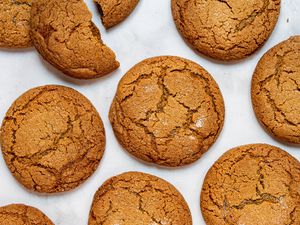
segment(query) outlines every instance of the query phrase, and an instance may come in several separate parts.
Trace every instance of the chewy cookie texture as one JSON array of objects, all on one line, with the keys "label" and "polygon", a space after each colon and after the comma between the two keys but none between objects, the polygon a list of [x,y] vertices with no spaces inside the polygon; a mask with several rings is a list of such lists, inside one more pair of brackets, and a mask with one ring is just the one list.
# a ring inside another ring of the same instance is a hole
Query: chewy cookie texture
[{"label": "chewy cookie texture", "polygon": [[116,95],[111,106],[109,117],[116,136],[125,149],[136,157],[148,162],[173,167],[185,165],[193,162],[200,158],[210,147],[216,140],[222,128],[224,119],[224,106],[223,99],[218,86],[208,72],[194,62],[182,58],[169,56],[165,56],[147,59],[138,64],[128,71],[119,83]]},{"label": "chewy cookie texture", "polygon": [[192,220],[189,208],[183,197],[176,189],[176,188],[164,180],[151,175],[138,172],[128,172],[123,174],[113,177],[104,183],[98,190],[95,195],[90,213],[88,225],[95,225],[101,224],[110,225],[128,225],[155,224],[192,225]]},{"label": "chewy cookie texture", "polygon": [[115,60],[115,54],[102,42],[99,31],[91,20],[92,16],[85,4],[82,0],[39,0],[32,3],[31,18],[31,36],[34,45],[44,59],[60,70],[64,73],[72,77],[82,79],[89,79],[103,76],[113,71],[119,67],[119,63]]},{"label": "chewy cookie texture", "polygon": [[94,173],[102,157],[105,147],[105,131],[100,117],[96,110],[87,98],[73,89],[61,86],[50,85],[35,88],[28,91],[19,97],[12,105],[8,111],[4,119],[1,130],[1,144],[3,155],[7,165],[11,172],[18,181],[27,188],[33,191],[50,193],[67,191],[76,187],[82,183]]},{"label": "chewy cookie texture", "polygon": [[300,225],[300,163],[294,158],[286,152],[276,147],[264,144],[254,144],[237,147],[224,154],[211,168],[207,174],[203,186],[201,196],[201,207],[204,218],[207,225],[230,225],[234,224],[257,225],[282,225],[286,224],[295,225]]},{"label": "chewy cookie texture", "polygon": [[30,28],[29,19],[30,21],[30,12],[31,8],[32,0],[1,0],[0,3],[0,47],[5,48],[24,48],[32,46],[29,32]]},{"label": "chewy cookie texture", "polygon": [[0,225],[54,225],[46,215],[45,215],[39,210],[33,207],[20,204],[12,204],[6,206],[0,207]]},{"label": "chewy cookie texture", "polygon": [[106,29],[108,29],[118,24],[124,20],[129,16],[136,6],[138,4],[139,0],[94,0],[97,4],[99,8],[101,14],[102,22]]},{"label": "chewy cookie texture", "polygon": [[172,0],[172,12],[175,23],[178,29],[187,42],[197,51],[215,59],[228,61],[242,59],[252,54],[257,49],[261,47],[271,34],[277,22],[280,10],[280,0],[248,0],[246,1],[238,0]]},{"label": "chewy cookie texture", "polygon": [[266,53],[259,62],[254,73],[252,80],[252,100],[254,110],[258,119],[265,128],[273,135],[277,138],[284,141],[293,143],[300,144],[300,36],[294,36],[275,46]]}]

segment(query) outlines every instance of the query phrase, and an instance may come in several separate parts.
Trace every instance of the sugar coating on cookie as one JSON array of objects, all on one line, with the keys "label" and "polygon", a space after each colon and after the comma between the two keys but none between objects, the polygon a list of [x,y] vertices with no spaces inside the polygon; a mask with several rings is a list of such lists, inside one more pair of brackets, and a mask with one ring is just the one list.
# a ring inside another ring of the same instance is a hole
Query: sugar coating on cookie
[{"label": "sugar coating on cookie", "polygon": [[254,73],[252,80],[252,101],[254,110],[258,119],[261,123],[272,135],[281,140],[293,143],[300,144],[300,36],[294,36],[270,49],[262,58],[259,62]]},{"label": "sugar coating on cookie", "polygon": [[41,0],[33,2],[31,15],[31,32],[33,43],[43,58],[64,73],[70,76],[81,79],[89,79],[103,76],[113,71],[119,67],[119,63],[115,60],[115,54],[102,42],[99,31],[91,20],[92,16],[85,4],[83,0]]},{"label": "sugar coating on cookie", "polygon": [[0,225],[54,225],[46,215],[45,215],[39,210],[33,207],[24,205],[22,204],[13,204],[1,207],[0,208]]},{"label": "sugar coating on cookie", "polygon": [[204,218],[207,225],[230,225],[234,224],[239,225],[281,225],[288,224],[295,225],[300,224],[300,163],[294,158],[286,152],[276,147],[264,144],[253,144],[238,147],[231,150],[224,154],[210,169],[205,178],[201,195],[201,207]]},{"label": "sugar coating on cookie", "polygon": [[73,89],[61,86],[50,85],[35,88],[28,91],[19,97],[13,104],[8,111],[4,119],[1,130],[1,145],[4,158],[8,167],[16,179],[27,188],[34,191],[50,193],[67,191],[76,187],[85,181],[96,169],[103,155],[105,146],[105,131],[100,117],[93,105],[81,94]]},{"label": "sugar coating on cookie", "polygon": [[280,10],[280,0],[246,0],[248,1],[235,0],[172,0],[172,11],[174,20],[179,31],[188,43],[199,52],[215,59],[224,60],[236,60],[244,58],[252,54],[257,49],[263,45],[272,32],[277,22]]},{"label": "sugar coating on cookie", "polygon": [[137,172],[128,172],[123,174],[113,177],[104,183],[98,190],[95,195],[91,209],[88,224],[93,225],[103,224],[108,225],[139,225],[143,224],[180,225],[192,225],[192,217],[188,205],[182,196],[173,185],[162,179],[148,174]]},{"label": "sugar coating on cookie", "polygon": [[116,136],[125,149],[135,156],[145,161],[172,167],[184,165],[194,162],[202,156],[216,140],[222,128],[224,119],[224,106],[223,99],[218,86],[210,74],[197,64],[191,61],[182,58],[169,56],[164,56],[147,59],[138,64],[128,71],[121,80],[118,87],[116,95],[111,106],[109,117]]},{"label": "sugar coating on cookie", "polygon": [[0,47],[7,48],[23,48],[31,46],[31,40],[29,32],[30,28],[29,22],[30,18],[30,12],[31,8],[32,0],[1,0],[0,3]]},{"label": "sugar coating on cookie", "polygon": [[102,15],[101,16],[102,22],[106,29],[110,28],[118,24],[124,20],[129,16],[136,6],[138,4],[139,0],[94,0],[97,4],[98,5]]}]

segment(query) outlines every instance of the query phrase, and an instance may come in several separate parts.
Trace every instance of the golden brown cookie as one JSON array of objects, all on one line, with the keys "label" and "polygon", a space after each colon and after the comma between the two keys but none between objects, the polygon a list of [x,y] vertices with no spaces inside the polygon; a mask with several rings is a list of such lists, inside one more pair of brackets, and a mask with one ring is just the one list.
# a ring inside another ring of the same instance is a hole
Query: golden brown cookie
[{"label": "golden brown cookie", "polygon": [[294,36],[270,49],[262,58],[259,62],[254,73],[252,80],[252,101],[254,110],[259,121],[272,135],[281,140],[293,143],[300,144],[300,36]]},{"label": "golden brown cookie", "polygon": [[31,3],[32,5],[32,0],[1,0],[0,3],[0,47],[9,48],[23,48],[31,46],[31,39],[29,34],[30,24],[29,26]]},{"label": "golden brown cookie", "polygon": [[41,0],[33,2],[31,15],[31,33],[33,43],[43,58],[64,73],[75,78],[84,79],[89,79],[103,76],[113,71],[119,67],[119,63],[115,60],[115,54],[101,40],[99,31],[91,20],[92,16],[85,4],[82,0]]},{"label": "golden brown cookie", "polygon": [[2,125],[1,132],[1,144],[3,155],[7,165],[17,180],[27,188],[34,191],[50,193],[67,191],[76,187],[82,183],[94,173],[102,157],[105,147],[105,131],[100,117],[96,110],[88,99],[78,92],[73,89],[61,86],[50,85],[35,88],[28,91],[19,97],[13,104],[8,111]]},{"label": "golden brown cookie", "polygon": [[137,172],[128,172],[111,178],[102,185],[95,194],[89,217],[88,225],[96,225],[100,224],[107,225],[157,225],[192,225],[192,219],[188,205],[182,196],[173,185],[162,179],[148,174]]},{"label": "golden brown cookie", "polygon": [[236,0],[172,0],[172,11],[175,22],[178,29],[187,42],[195,49],[200,52],[215,59],[224,60],[228,61],[241,59],[250,55],[256,50],[261,47],[271,34],[277,22],[280,10],[280,0],[248,0],[246,1]]},{"label": "golden brown cookie", "polygon": [[253,144],[238,147],[231,150],[226,153],[214,164],[205,177],[201,195],[201,207],[203,215],[207,225],[300,225],[300,163],[294,158],[286,152],[276,147],[265,144]]},{"label": "golden brown cookie", "polygon": [[207,71],[194,62],[182,58],[171,56],[164,56],[147,59],[133,67],[122,79],[119,84],[116,95],[112,104],[109,116],[112,125],[116,136],[125,149],[136,157],[146,161],[162,165],[174,167],[189,164],[200,158],[210,147],[216,140],[222,128],[224,119],[224,106],[223,99],[217,84]]},{"label": "golden brown cookie", "polygon": [[0,225],[54,225],[46,215],[45,215],[39,210],[33,207],[20,204],[12,204],[6,206],[0,207]]},{"label": "golden brown cookie", "polygon": [[101,14],[102,22],[106,29],[108,29],[118,24],[124,20],[129,16],[136,6],[138,4],[139,0],[94,0],[97,4],[99,7]]}]

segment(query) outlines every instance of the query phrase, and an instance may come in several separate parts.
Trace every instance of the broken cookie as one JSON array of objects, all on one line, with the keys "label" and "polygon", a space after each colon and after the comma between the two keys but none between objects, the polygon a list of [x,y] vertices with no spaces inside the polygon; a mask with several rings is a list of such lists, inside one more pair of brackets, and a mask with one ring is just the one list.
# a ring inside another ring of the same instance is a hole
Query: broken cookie
[{"label": "broken cookie", "polygon": [[222,129],[224,120],[224,105],[222,95],[217,84],[208,72],[197,64],[189,60],[178,57],[170,56],[163,56],[144,60],[136,65],[126,73],[119,83],[116,95],[111,106],[109,117],[116,136],[124,148],[130,153],[138,158],[148,162],[172,167],[181,166],[192,163],[198,159],[213,145]]},{"label": "broken cookie", "polygon": [[270,49],[263,57],[262,57],[257,66],[252,79],[252,101],[254,110],[258,119],[262,125],[268,131],[275,137],[283,141],[300,144],[300,36],[294,36]]},{"label": "broken cookie", "polygon": [[102,22],[106,29],[110,28],[118,24],[124,20],[129,16],[136,6],[138,4],[139,0],[94,0],[98,5],[99,9],[101,13]]},{"label": "broken cookie", "polygon": [[179,31],[188,43],[196,50],[203,54],[216,59],[228,61],[241,59],[250,55],[256,50],[261,47],[271,34],[277,22],[280,9],[280,0],[253,0],[249,1],[233,0],[172,0],[172,12],[175,23]]},{"label": "broken cookie", "polygon": [[115,60],[115,54],[102,41],[100,37],[100,32],[91,20],[92,16],[85,4],[82,0],[40,0],[33,3],[31,13],[31,36],[34,45],[44,59],[60,70],[64,73],[72,77],[82,79],[89,79],[103,76],[113,71],[119,67],[119,63]]},{"label": "broken cookie", "polygon": [[204,218],[207,225],[240,225],[244,224],[255,225],[275,225],[292,224],[296,225],[300,224],[300,197],[299,193],[300,181],[300,163],[294,158],[286,152],[276,147],[265,144],[252,144],[234,148],[226,153],[214,164],[206,175],[202,189],[201,198],[201,207]]},{"label": "broken cookie", "polygon": [[62,86],[51,85],[34,88],[28,91],[19,97],[12,105],[8,111],[3,121],[0,138],[2,151],[4,159],[13,176],[23,185],[27,188],[33,191],[48,193],[62,192],[74,189],[90,177],[97,168],[104,152],[105,146],[105,133],[102,121],[98,113],[90,101],[81,94],[73,89]]},{"label": "broken cookie", "polygon": [[32,0],[1,0],[0,3],[0,47],[7,48],[24,48],[32,46],[30,35],[29,34],[30,26],[29,22],[30,18],[30,12],[31,8]]},{"label": "broken cookie", "polygon": [[90,212],[88,225],[95,225],[101,224],[110,225],[139,225],[143,224],[180,225],[192,225],[192,217],[188,205],[182,196],[173,185],[162,179],[148,174],[137,172],[127,172],[109,179],[99,188],[94,197],[93,203]]}]

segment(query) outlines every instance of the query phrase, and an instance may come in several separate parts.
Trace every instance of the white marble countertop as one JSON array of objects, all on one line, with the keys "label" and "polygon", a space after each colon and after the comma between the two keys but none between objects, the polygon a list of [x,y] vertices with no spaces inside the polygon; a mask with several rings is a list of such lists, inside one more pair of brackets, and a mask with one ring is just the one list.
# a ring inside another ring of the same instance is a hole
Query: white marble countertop
[{"label": "white marble countertop", "polygon": [[[11,175],[0,155],[0,206],[12,203],[22,203],[34,206],[40,209],[50,217],[56,225],[83,225],[87,224],[90,207],[94,193],[105,180],[114,175],[127,171],[140,171],[154,174],[167,180],[176,186],[186,199],[192,212],[194,225],[200,225],[205,224],[200,211],[200,192],[205,174],[213,163],[227,150],[238,145],[253,143],[268,143],[282,148],[300,160],[300,146],[289,146],[276,141],[263,130],[256,119],[252,109],[250,94],[250,81],[257,62],[263,54],[271,47],[292,35],[300,34],[300,0],[282,0],[280,18],[273,34],[264,46],[252,56],[240,62],[231,64],[216,62],[197,54],[187,46],[175,28],[171,14],[170,0],[142,0],[134,12],[126,21],[107,32],[102,25],[95,4],[90,0],[86,0],[90,9],[94,14],[94,21],[101,31],[104,40],[116,53],[121,66],[118,70],[110,75],[100,79],[89,81],[80,81],[66,77],[43,61],[33,48],[21,51],[0,51],[0,120],[2,120],[11,103],[21,94],[32,87],[48,84],[59,84],[73,87],[88,97],[93,103],[100,113],[105,125],[107,137],[106,151],[98,169],[90,179],[78,188],[66,193],[55,195],[39,195],[25,190]],[[134,159],[122,149],[115,138],[108,120],[108,111],[119,80],[129,68],[143,59],[160,55],[176,55],[190,59],[200,64],[211,73],[219,85],[223,94],[226,106],[226,114],[225,125],[219,138],[210,150],[197,162],[187,167],[176,169],[166,169],[144,164]]]}]

